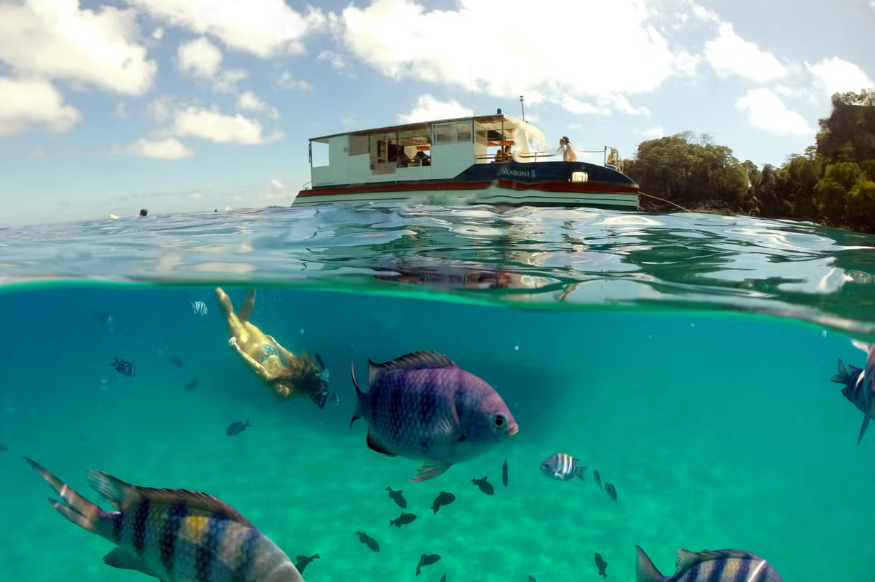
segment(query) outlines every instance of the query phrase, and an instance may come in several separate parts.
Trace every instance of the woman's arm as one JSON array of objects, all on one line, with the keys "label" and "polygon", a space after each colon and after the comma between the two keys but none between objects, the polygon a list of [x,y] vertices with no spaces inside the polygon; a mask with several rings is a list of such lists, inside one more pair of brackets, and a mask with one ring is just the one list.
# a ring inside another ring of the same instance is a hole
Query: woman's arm
[{"label": "woman's arm", "polygon": [[263,366],[241,350],[240,346],[237,344],[236,337],[232,337],[229,341],[229,344],[262,380],[267,381],[269,380],[267,373]]}]

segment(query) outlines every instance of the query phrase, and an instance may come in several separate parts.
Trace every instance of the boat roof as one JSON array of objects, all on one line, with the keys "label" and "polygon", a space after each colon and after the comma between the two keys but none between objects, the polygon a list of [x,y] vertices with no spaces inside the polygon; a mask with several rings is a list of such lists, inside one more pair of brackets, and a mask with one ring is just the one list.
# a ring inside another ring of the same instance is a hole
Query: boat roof
[{"label": "boat roof", "polygon": [[509,115],[496,113],[489,115],[481,115],[424,121],[380,127],[354,131],[343,132],[317,137],[310,138],[310,141],[323,141],[333,137],[358,134],[367,134],[380,132],[401,131],[416,129],[424,129],[433,124],[439,124],[455,122],[473,121],[487,126],[504,122],[509,122],[510,125],[527,125],[533,128],[529,123]]}]

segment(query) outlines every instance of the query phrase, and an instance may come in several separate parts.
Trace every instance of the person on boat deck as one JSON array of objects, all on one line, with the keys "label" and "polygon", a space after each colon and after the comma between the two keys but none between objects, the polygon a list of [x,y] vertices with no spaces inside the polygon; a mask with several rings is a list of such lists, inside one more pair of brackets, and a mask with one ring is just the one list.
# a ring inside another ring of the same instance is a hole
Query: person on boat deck
[{"label": "person on boat deck", "polygon": [[564,135],[559,141],[560,146],[560,150],[563,154],[563,161],[577,161],[578,159],[575,152],[570,143],[570,140]]},{"label": "person on boat deck", "polygon": [[501,163],[508,162],[512,157],[510,150],[510,146],[506,145],[503,149],[499,149],[496,153],[494,159],[494,163]]},{"label": "person on boat deck", "polygon": [[215,296],[226,322],[230,338],[229,345],[261,380],[270,387],[280,399],[308,397],[316,403],[320,408],[324,408],[328,395],[327,371],[320,371],[313,359],[307,354],[296,356],[279,344],[274,337],[265,334],[248,320],[254,308],[256,291],[250,288],[239,311],[235,314],[231,300],[221,288],[215,288]]}]

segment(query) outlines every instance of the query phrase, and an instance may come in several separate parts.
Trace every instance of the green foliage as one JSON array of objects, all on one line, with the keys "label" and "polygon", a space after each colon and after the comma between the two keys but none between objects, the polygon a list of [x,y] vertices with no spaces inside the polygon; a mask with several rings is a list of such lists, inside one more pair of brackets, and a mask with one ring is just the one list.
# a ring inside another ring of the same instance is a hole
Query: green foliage
[{"label": "green foliage", "polygon": [[[761,169],[750,160],[740,163],[729,148],[715,144],[711,136],[686,132],[640,143],[634,160],[625,160],[625,173],[638,182],[643,193],[654,195],[680,205],[712,210],[746,213],[770,217],[815,221],[865,232],[875,232],[875,90],[865,89],[858,93],[837,93],[832,96],[833,112],[829,118],[821,119],[815,145],[807,147],[803,155],[792,154],[780,168],[767,164]],[[645,206],[654,206],[646,199],[641,199]]]}]

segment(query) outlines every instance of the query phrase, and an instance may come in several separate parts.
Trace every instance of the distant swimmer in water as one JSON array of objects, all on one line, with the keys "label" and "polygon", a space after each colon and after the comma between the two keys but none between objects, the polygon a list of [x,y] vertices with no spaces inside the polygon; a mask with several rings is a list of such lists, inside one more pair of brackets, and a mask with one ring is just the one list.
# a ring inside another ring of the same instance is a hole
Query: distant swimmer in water
[{"label": "distant swimmer in water", "polygon": [[294,355],[278,343],[274,337],[265,334],[248,320],[254,308],[256,291],[250,288],[239,311],[235,315],[231,300],[221,288],[217,288],[214,293],[227,324],[230,337],[229,344],[259,377],[283,400],[292,398],[309,397],[321,408],[325,406],[328,396],[328,381],[313,359],[308,354]]}]

